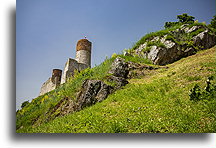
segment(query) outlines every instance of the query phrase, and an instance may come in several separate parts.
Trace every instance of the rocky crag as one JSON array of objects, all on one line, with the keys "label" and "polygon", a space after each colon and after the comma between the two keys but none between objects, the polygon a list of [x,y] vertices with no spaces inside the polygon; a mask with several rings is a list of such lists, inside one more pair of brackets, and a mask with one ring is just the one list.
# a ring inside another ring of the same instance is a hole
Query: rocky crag
[{"label": "rocky crag", "polygon": [[164,65],[169,64],[182,58],[185,57],[195,54],[198,50],[208,49],[214,46],[216,41],[215,40],[215,34],[210,28],[203,24],[196,23],[194,24],[186,24],[169,29],[167,29],[152,33],[148,34],[145,36],[139,41],[137,43],[132,49],[129,50],[124,54],[133,56],[137,55],[143,58],[146,58],[152,61],[153,64],[162,65]]}]

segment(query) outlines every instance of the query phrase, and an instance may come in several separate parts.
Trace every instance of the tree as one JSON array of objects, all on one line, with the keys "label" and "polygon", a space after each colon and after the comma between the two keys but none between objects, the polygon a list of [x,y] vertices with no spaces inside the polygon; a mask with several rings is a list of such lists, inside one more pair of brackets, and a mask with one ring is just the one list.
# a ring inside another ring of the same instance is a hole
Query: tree
[{"label": "tree", "polygon": [[216,29],[216,15],[214,15],[209,25],[211,27],[215,29]]},{"label": "tree", "polygon": [[184,23],[193,23],[195,18],[196,17],[190,16],[186,13],[181,14],[183,15],[177,15],[177,19],[179,19],[179,22]]},{"label": "tree", "polygon": [[165,23],[164,27],[167,28],[173,27],[180,24],[190,24],[194,23],[194,21],[195,17],[191,16],[190,16],[186,13],[181,14],[183,15],[177,15],[177,19],[180,21],[176,22],[165,22]]}]

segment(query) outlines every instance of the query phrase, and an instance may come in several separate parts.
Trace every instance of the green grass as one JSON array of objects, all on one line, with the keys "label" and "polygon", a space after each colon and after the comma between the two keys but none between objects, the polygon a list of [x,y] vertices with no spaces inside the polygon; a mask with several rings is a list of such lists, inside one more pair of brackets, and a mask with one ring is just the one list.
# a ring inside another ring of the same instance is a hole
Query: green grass
[{"label": "green grass", "polygon": [[131,62],[143,64],[150,64],[151,66],[152,62],[151,61],[145,58],[141,58],[141,57],[134,55],[136,56],[129,56],[119,55],[117,56],[122,58],[125,59],[125,62],[131,61]]},{"label": "green grass", "polygon": [[132,48],[133,50],[137,49],[140,45],[144,43],[148,40],[154,39],[152,38],[158,36],[160,36],[158,37],[163,36],[169,33],[169,30],[167,29],[159,31],[156,32],[153,32],[149,33],[144,36],[137,42],[136,43]]},{"label": "green grass", "polygon": [[180,28],[181,24],[180,24],[178,25],[177,25],[173,27],[158,31],[154,32],[151,32],[142,37],[139,41],[137,41],[133,47],[130,49],[134,50],[137,49],[140,45],[144,43],[148,40],[150,40],[157,36],[159,37],[163,37],[162,36],[170,34],[170,31],[176,30],[176,29]]},{"label": "green grass", "polygon": [[[79,73],[77,72],[73,78],[69,79],[67,83],[64,84],[58,88],[34,99],[27,105],[23,108],[17,112],[16,128],[19,129],[20,127],[24,127],[33,126],[31,125],[37,126],[45,122],[47,122],[54,119],[59,114],[60,110],[56,110],[54,113],[50,113],[59,102],[61,100],[65,98],[68,98],[74,101],[76,101],[76,95],[78,91],[79,91],[84,80],[89,79],[103,80],[105,83],[109,85],[113,86],[117,85],[113,82],[110,82],[106,80],[107,76],[110,75],[108,72],[110,69],[111,65],[115,58],[116,57],[111,57],[113,58],[106,59],[104,62],[97,66],[93,68],[88,68],[84,70]],[[142,63],[151,64],[149,60],[137,57],[138,56],[130,57],[131,56],[115,55],[125,59],[125,61],[130,61],[138,63]]]},{"label": "green grass", "polygon": [[[169,69],[160,69],[152,71],[152,74],[147,75],[139,79],[131,79],[129,84],[123,88],[108,96],[107,99],[90,107],[84,109],[78,112],[62,117],[58,117],[52,121],[34,127],[32,126],[27,126],[16,131],[19,133],[207,133],[216,132],[215,121],[216,116],[215,113],[216,102],[215,97],[208,100],[203,100],[195,102],[190,100],[189,95],[189,91],[197,83],[203,90],[206,85],[205,82],[208,77],[215,75],[215,48],[211,49],[199,52],[195,55],[182,59],[172,64],[168,65]],[[97,73],[97,78],[102,77],[103,74]]]}]

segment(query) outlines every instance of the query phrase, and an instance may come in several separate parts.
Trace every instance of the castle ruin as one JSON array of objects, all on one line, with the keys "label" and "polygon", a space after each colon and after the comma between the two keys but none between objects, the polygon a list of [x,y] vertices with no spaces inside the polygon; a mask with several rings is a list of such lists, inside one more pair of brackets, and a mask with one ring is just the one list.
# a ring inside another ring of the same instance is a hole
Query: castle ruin
[{"label": "castle ruin", "polygon": [[68,81],[69,78],[74,76],[75,71],[81,72],[80,71],[89,67],[91,67],[91,49],[92,43],[86,39],[82,39],[77,42],[76,51],[76,58],[74,59],[69,58],[66,63],[64,69],[63,74],[61,69],[53,69],[52,76],[44,83],[43,84],[41,88],[40,95],[42,95],[57,88],[58,87]]}]

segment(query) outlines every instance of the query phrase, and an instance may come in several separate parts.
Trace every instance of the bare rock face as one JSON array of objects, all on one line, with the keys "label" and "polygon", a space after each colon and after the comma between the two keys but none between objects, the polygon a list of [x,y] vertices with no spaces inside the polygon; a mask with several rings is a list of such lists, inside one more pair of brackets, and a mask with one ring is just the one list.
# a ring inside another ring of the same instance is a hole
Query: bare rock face
[{"label": "bare rock face", "polygon": [[49,110],[46,114],[48,118],[47,117],[47,121],[52,120],[57,117],[66,115],[70,113],[78,111],[84,108],[85,107],[93,105],[98,102],[100,102],[107,98],[108,95],[112,92],[114,88],[111,86],[110,86],[99,80],[85,80],[82,85],[81,90],[79,91],[76,99],[74,99],[66,97],[62,99],[57,103],[53,109]]},{"label": "bare rock face", "polygon": [[110,73],[117,77],[120,77],[127,78],[127,76],[129,72],[128,63],[125,62],[124,59],[123,59],[119,57],[117,57],[112,64],[111,69],[109,72]]},{"label": "bare rock face", "polygon": [[126,79],[127,76],[129,71],[128,68],[128,63],[124,62],[124,60],[120,58],[117,58],[113,63],[113,67],[111,71],[113,75],[105,77],[107,81],[112,83],[112,81],[115,85],[114,87],[106,84],[103,81],[99,80],[90,80],[88,79],[84,80],[82,86],[80,90],[77,94],[77,96],[75,100],[73,100],[69,98],[64,98],[48,113],[51,115],[58,110],[60,110],[61,111],[55,114],[57,115],[53,117],[49,117],[52,118],[53,119],[58,116],[63,116],[72,112],[75,112],[80,110],[86,107],[93,105],[98,102],[100,102],[107,98],[109,94],[110,94],[116,90],[121,88],[122,87],[129,83]]},{"label": "bare rock face", "polygon": [[107,76],[106,79],[108,82],[112,82],[115,83],[115,86],[113,87],[104,83],[103,81],[99,80],[88,80],[88,79],[83,82],[82,87],[79,93],[78,92],[77,100],[78,110],[79,110],[87,106],[90,106],[96,103],[96,102],[100,102],[107,98],[107,96],[113,92],[114,91],[121,88],[121,87],[126,85],[128,82],[126,79],[129,72],[129,70],[128,63],[124,61],[124,59],[117,57],[119,58],[116,58],[112,65],[112,67],[110,71],[108,72],[112,74],[111,76]]},{"label": "bare rock face", "polygon": [[[147,58],[151,60],[154,63],[152,64],[161,65],[165,65],[176,61],[183,57],[189,56],[195,53],[193,48],[188,48],[187,45],[179,45],[176,43],[170,40],[166,40],[166,35],[160,39],[161,43],[162,43],[166,46],[164,47],[152,46],[149,52],[145,53]],[[186,50],[183,50],[184,49]]]},{"label": "bare rock face", "polygon": [[79,110],[87,106],[90,106],[105,99],[110,94],[113,89],[113,87],[108,85],[103,82],[99,80],[85,80],[83,83],[81,90],[78,95],[77,99],[78,109]]},{"label": "bare rock face", "polygon": [[216,43],[215,39],[215,35],[208,32],[210,31],[207,30],[205,31],[200,33],[194,37],[193,38],[194,44],[200,48],[203,49],[207,49],[213,47]]},{"label": "bare rock face", "polygon": [[107,81],[116,83],[115,87],[114,88],[115,90],[119,89],[123,86],[124,86],[129,83],[125,78],[121,77],[112,76],[108,76],[107,79]]},{"label": "bare rock face", "polygon": [[150,59],[153,63],[154,64],[161,65],[165,65],[173,62],[181,58],[182,54],[182,52],[179,48],[177,44],[171,41],[165,41],[164,44],[166,47],[167,48],[162,47],[152,46],[151,50],[149,51],[151,52],[146,53],[147,58]]}]

